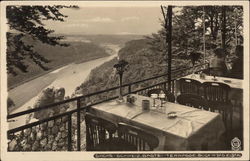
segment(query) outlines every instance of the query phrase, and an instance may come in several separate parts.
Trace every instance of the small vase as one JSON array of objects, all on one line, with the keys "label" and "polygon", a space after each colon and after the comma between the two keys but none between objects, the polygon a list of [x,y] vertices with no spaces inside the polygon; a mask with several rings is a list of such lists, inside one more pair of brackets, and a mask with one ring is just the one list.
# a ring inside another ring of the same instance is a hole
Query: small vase
[{"label": "small vase", "polygon": [[122,95],[119,95],[118,99],[116,100],[119,102],[124,102],[124,99]]}]

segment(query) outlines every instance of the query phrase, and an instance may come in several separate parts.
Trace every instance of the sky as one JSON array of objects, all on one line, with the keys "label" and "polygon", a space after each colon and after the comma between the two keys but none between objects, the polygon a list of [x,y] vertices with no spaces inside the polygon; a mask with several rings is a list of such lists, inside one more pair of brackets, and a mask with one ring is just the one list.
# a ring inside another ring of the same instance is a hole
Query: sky
[{"label": "sky", "polygon": [[46,21],[45,23],[48,28],[55,30],[55,33],[62,34],[131,34],[146,35],[157,32],[161,28],[160,19],[164,19],[163,18],[160,7],[99,7],[81,7],[81,5],[79,9],[63,9],[62,13],[68,16],[65,20],[65,22]]}]

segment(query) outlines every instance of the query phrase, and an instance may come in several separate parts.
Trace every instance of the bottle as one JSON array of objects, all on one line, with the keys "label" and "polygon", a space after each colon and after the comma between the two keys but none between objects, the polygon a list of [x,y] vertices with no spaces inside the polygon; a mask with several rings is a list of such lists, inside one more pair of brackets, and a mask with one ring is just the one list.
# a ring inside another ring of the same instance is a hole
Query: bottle
[{"label": "bottle", "polygon": [[166,97],[165,93],[162,91],[161,91],[159,95],[160,101],[161,102],[160,107],[163,107],[163,102]]}]

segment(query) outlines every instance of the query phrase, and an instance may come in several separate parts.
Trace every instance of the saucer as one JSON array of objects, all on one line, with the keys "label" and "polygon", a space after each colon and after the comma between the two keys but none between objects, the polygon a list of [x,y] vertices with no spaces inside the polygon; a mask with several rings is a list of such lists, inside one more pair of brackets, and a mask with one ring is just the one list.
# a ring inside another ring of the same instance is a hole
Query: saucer
[{"label": "saucer", "polygon": [[173,119],[177,117],[177,116],[176,112],[170,112],[168,113],[167,114],[168,118]]}]

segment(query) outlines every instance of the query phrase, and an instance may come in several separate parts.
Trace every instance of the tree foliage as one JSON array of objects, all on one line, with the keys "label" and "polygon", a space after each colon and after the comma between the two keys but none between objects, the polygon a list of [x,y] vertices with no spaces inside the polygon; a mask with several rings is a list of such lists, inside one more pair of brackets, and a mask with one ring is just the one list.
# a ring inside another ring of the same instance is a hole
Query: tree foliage
[{"label": "tree foliage", "polygon": [[[223,25],[222,16],[222,6],[185,6],[183,7],[174,7],[173,11],[172,24],[172,50],[173,58],[189,59],[189,55],[194,51],[203,52],[203,17],[205,21],[205,29],[206,49],[207,51],[215,49],[217,47],[221,47],[222,43],[222,23]],[[227,53],[233,52],[234,47],[238,44],[243,44],[243,6],[225,6],[226,12],[226,49]],[[166,54],[167,46],[166,41],[167,37],[167,33],[165,28],[164,21],[162,21],[162,29],[156,33],[152,34],[153,35],[147,37],[150,41],[151,48],[157,52],[165,52]],[[163,8],[167,9],[166,7]]]},{"label": "tree foliage", "polygon": [[8,96],[7,101],[7,108],[9,109],[11,107],[15,106],[15,105],[14,101],[10,98]]},{"label": "tree foliage", "polygon": [[44,57],[35,51],[34,52],[34,47],[31,43],[27,43],[27,38],[33,41],[40,41],[43,43],[55,46],[55,45],[64,46],[68,46],[68,44],[62,43],[60,41],[64,36],[54,36],[50,35],[55,31],[46,28],[43,21],[48,20],[59,21],[63,21],[67,16],[62,14],[60,11],[63,8],[79,8],[76,6],[64,6],[60,5],[48,6],[15,6],[11,5],[6,7],[6,13],[7,23],[9,26],[10,32],[7,32],[7,69],[8,73],[15,75],[17,74],[16,69],[22,70],[20,71],[24,72],[28,72],[28,64],[24,61],[30,60],[36,64],[43,69],[46,70],[48,69],[44,64],[50,61]]}]

